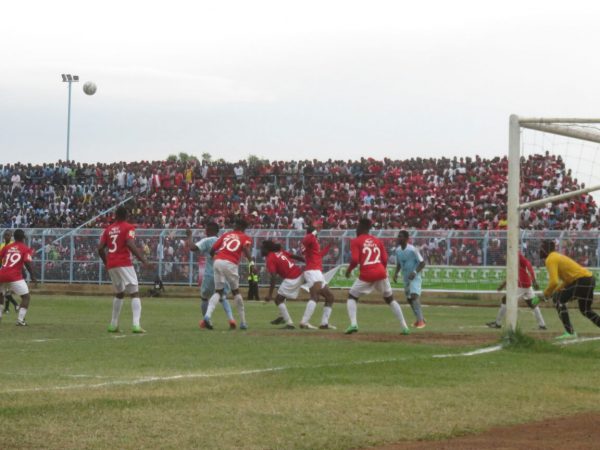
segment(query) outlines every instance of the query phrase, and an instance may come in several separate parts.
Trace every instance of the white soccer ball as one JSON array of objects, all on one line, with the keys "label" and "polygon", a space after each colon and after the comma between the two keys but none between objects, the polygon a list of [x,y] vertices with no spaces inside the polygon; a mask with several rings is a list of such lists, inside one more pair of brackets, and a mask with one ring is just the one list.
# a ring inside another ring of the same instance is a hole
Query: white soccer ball
[{"label": "white soccer ball", "polygon": [[83,85],[83,89],[84,93],[88,95],[92,95],[96,92],[97,88],[96,84],[90,81],[88,81]]}]

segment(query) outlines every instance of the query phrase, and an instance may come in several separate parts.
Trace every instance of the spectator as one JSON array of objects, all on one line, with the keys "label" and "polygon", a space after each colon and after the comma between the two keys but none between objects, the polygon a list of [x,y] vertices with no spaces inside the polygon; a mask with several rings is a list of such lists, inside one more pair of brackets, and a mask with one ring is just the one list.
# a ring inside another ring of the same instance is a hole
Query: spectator
[{"label": "spectator", "polygon": [[[76,227],[132,194],[131,219],[141,228],[175,228],[198,227],[210,218],[229,229],[237,216],[245,217],[253,228],[305,228],[306,222],[321,223],[323,228],[354,229],[359,218],[365,216],[371,219],[375,228],[438,230],[446,229],[469,230],[497,230],[506,227],[506,196],[507,158],[476,158],[414,158],[406,160],[385,160],[362,159],[355,161],[265,161],[228,163],[221,161],[196,163],[192,162],[148,161],[107,164],[86,164],[61,161],[39,165],[25,164],[6,164],[0,167],[0,227]],[[598,230],[598,208],[593,198],[587,194],[540,209],[522,210],[523,229]],[[560,158],[546,154],[530,156],[522,161],[523,175],[522,202],[582,188]],[[443,249],[456,263],[465,257],[459,253],[467,248],[476,251],[469,243],[456,242]],[[90,226],[97,227],[106,225],[108,217],[100,217]]]}]

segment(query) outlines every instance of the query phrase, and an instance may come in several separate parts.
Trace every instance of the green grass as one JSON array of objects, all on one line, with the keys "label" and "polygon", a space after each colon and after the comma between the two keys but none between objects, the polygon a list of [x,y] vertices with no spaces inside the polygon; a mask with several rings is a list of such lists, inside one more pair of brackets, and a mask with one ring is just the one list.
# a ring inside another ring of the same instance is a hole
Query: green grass
[{"label": "green grass", "polygon": [[[198,330],[199,308],[195,301],[173,299],[145,300],[142,323],[149,333],[140,337],[129,332],[131,314],[128,300],[123,308],[121,328],[125,331],[118,337],[106,333],[111,307],[111,298],[34,296],[26,328],[14,327],[14,313],[4,317],[0,329],[0,448],[254,448],[345,449],[413,439],[438,439],[481,431],[491,426],[519,423],[585,411],[600,410],[600,340],[561,347],[529,337],[552,337],[562,332],[554,309],[543,310],[550,330],[539,334],[529,310],[520,311],[521,330],[526,334],[502,351],[467,357],[437,358],[433,355],[460,353],[500,342],[501,332],[482,325],[495,317],[495,308],[426,307],[427,328],[397,339],[398,329],[389,308],[383,305],[359,305],[360,334],[349,339],[341,334],[348,323],[344,304],[336,305],[332,319],[339,331],[282,331],[268,324],[277,312],[273,304],[247,303],[250,331],[228,331],[222,310],[216,310],[214,331]],[[600,336],[600,330],[572,309],[572,319],[580,336]],[[482,339],[469,345],[439,344],[442,337],[462,333]],[[305,303],[291,303],[290,310],[297,323]],[[402,306],[408,320],[414,319],[408,307]],[[312,322],[318,323],[320,307]],[[377,341],[359,340],[376,337]]]}]

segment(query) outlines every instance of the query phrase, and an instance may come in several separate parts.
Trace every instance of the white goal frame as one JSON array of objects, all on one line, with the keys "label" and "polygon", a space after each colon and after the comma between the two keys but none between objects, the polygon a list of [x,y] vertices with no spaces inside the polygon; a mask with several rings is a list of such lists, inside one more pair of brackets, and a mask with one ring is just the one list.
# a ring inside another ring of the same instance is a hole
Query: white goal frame
[{"label": "white goal frame", "polygon": [[513,114],[509,120],[508,184],[507,189],[507,218],[508,224],[507,228],[506,289],[506,298],[507,312],[505,326],[510,330],[515,331],[517,327],[518,295],[518,256],[520,236],[520,213],[522,209],[536,207],[575,196],[600,190],[600,185],[593,186],[578,190],[569,192],[522,204],[520,202],[520,188],[521,128],[529,129],[591,142],[600,143],[600,132],[596,133],[579,129],[572,129],[565,125],[582,124],[600,124],[600,119],[584,118],[523,118]]}]

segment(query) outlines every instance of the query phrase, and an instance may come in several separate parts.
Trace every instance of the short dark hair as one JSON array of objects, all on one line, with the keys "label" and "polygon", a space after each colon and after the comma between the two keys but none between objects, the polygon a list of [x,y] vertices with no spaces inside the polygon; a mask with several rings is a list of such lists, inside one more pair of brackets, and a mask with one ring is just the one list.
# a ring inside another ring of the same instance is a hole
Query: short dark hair
[{"label": "short dark hair", "polygon": [[243,230],[247,229],[248,225],[247,221],[241,218],[239,218],[235,220],[234,224],[234,228],[238,230]]},{"label": "short dark hair", "polygon": [[398,234],[398,237],[400,237],[402,236],[408,239],[409,235],[409,232],[406,230],[400,230]]},{"label": "short dark hair", "polygon": [[366,218],[361,218],[358,223],[358,228],[366,232],[368,232],[370,229],[372,225],[372,223],[370,219]]},{"label": "short dark hair", "polygon": [[215,222],[213,221],[209,221],[211,222],[206,223],[205,227],[208,232],[210,230],[216,233],[218,233],[219,229],[219,225]]},{"label": "short dark hair", "polygon": [[551,252],[555,251],[555,244],[554,240],[543,240],[541,244],[541,249],[545,251],[548,255]]},{"label": "short dark hair", "polygon": [[116,219],[122,221],[126,220],[127,218],[128,213],[126,208],[124,206],[121,206],[117,207],[115,214]]},{"label": "short dark hair", "polygon": [[281,245],[271,240],[264,240],[262,244],[262,247],[268,252],[276,252],[281,250]]},{"label": "short dark hair", "polygon": [[13,235],[15,241],[23,241],[25,238],[25,232],[21,229],[16,229]]}]

